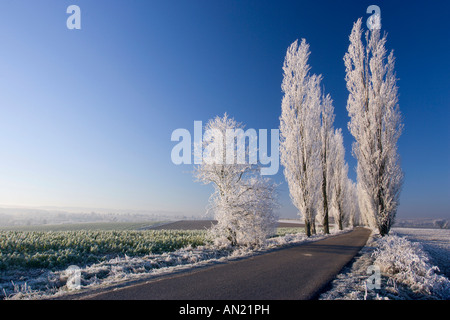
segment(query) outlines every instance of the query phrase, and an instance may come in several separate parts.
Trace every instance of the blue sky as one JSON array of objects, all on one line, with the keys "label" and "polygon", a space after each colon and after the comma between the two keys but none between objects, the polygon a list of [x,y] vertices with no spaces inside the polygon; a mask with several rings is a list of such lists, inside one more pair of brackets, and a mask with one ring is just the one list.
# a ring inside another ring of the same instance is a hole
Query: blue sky
[{"label": "blue sky", "polygon": [[[0,7],[0,204],[28,206],[69,206],[174,211],[202,215],[212,188],[194,182],[188,165],[175,166],[170,159],[171,150],[176,143],[170,141],[171,132],[179,127],[193,131],[194,120],[205,121],[226,112],[248,128],[269,129],[278,128],[281,103],[282,66],[287,47],[297,39],[305,38],[310,45],[312,72],[322,74],[324,88],[333,97],[336,116],[335,126],[343,128],[350,175],[355,180],[355,161],[351,155],[352,138],[347,129],[345,71],[343,60],[353,22],[362,16],[364,23],[369,16],[365,9],[374,3],[381,8],[382,29],[388,33],[387,49],[394,49],[400,97],[400,108],[404,117],[405,130],[399,142],[399,147],[405,179],[398,216],[450,217],[449,120],[450,37],[446,20],[450,7],[447,2],[357,1],[148,1],[141,0],[87,1],[43,1],[3,0]],[[288,191],[281,169],[274,178],[280,184],[281,216],[294,217],[297,212],[289,200]],[[66,8],[73,3],[81,8],[81,30],[68,30]]]}]

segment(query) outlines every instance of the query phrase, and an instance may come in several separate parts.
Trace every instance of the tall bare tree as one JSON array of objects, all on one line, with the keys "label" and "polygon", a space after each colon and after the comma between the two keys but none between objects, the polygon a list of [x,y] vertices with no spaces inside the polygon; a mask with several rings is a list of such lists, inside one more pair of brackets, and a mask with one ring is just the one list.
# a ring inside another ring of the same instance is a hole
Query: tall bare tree
[{"label": "tall bare tree", "polygon": [[331,190],[333,202],[333,214],[334,220],[339,230],[343,230],[344,226],[348,221],[349,217],[349,206],[348,201],[353,199],[348,198],[348,166],[345,160],[345,149],[343,143],[342,129],[336,129],[333,135],[331,142],[333,153],[333,158],[331,162],[333,167],[333,172],[331,184]]},{"label": "tall bare tree", "polygon": [[329,234],[329,210],[331,206],[332,199],[332,195],[331,191],[334,165],[333,167],[334,158],[332,146],[332,141],[334,133],[333,125],[335,116],[332,100],[329,94],[323,97],[322,97],[321,108],[321,126],[320,130],[321,146],[321,153],[320,153],[322,173],[322,181],[321,185],[322,195],[321,194],[322,202],[322,206],[318,208],[319,212],[318,216],[320,217],[323,227],[324,233]]},{"label": "tall bare tree", "polygon": [[310,75],[309,71],[308,58],[310,54],[309,46],[303,38],[299,46],[297,40],[288,48],[283,66],[284,76],[282,84],[284,95],[282,100],[280,122],[280,154],[281,162],[284,167],[284,175],[289,187],[290,195],[293,203],[299,211],[299,215],[303,218],[306,228],[306,235],[316,234],[315,222],[317,213],[317,204],[320,194],[322,179],[322,171],[320,155],[321,150],[320,129],[320,105],[321,101],[320,86],[321,77],[316,75]]},{"label": "tall bare tree", "polygon": [[369,226],[376,227],[381,235],[386,235],[393,224],[399,203],[399,197],[403,181],[403,173],[401,169],[397,143],[403,128],[398,102],[398,92],[396,75],[394,71],[395,59],[392,50],[388,56],[386,47],[386,33],[381,37],[379,28],[365,32],[365,45],[362,38],[363,32],[361,26],[362,22],[360,18],[354,24],[349,38],[350,44],[344,58],[346,70],[346,80],[349,93],[347,104],[347,109],[351,119],[348,126],[355,139],[353,146],[353,154],[357,160],[357,180],[359,193],[360,209],[366,222]]}]

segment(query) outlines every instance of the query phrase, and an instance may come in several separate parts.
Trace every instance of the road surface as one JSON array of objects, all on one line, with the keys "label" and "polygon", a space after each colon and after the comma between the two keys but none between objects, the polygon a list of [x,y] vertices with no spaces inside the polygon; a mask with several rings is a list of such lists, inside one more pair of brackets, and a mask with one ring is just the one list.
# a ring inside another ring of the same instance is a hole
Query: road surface
[{"label": "road surface", "polygon": [[173,275],[169,275],[145,282],[79,297],[83,299],[106,300],[303,300],[314,299],[321,291],[355,255],[365,244],[371,232],[364,228],[357,228],[350,232],[330,237],[325,239],[276,250],[263,254],[211,266]]}]

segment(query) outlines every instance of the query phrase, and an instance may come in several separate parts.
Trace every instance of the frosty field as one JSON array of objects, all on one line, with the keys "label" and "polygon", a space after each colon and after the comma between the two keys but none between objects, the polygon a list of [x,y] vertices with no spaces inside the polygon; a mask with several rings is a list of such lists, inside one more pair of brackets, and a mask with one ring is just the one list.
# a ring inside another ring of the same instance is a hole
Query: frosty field
[{"label": "frosty field", "polygon": [[[105,282],[114,282],[122,278],[142,275],[172,266],[190,264],[203,260],[222,257],[231,254],[229,250],[220,251],[209,247],[211,243],[206,230],[132,230],[146,228],[142,224],[116,223],[89,224],[29,227],[15,228],[11,230],[0,230],[0,296],[7,297],[16,294],[36,297],[39,290],[48,294],[57,292],[59,289],[66,290],[66,282],[65,269],[74,264],[83,269],[83,285],[90,286]],[[278,228],[275,237],[283,236],[303,232],[303,228],[288,227],[290,228]]]},{"label": "frosty field", "polygon": [[431,263],[439,267],[441,273],[450,279],[450,229],[440,229],[418,228],[394,228],[393,231],[398,235],[406,238],[413,242],[419,242],[425,251],[430,255]]},{"label": "frosty field", "polygon": [[170,252],[190,245],[194,247],[206,244],[206,231],[192,230],[187,231],[175,230],[118,231],[80,230],[78,231],[53,231],[49,232],[35,231],[0,231],[0,270],[15,268],[48,268],[54,270],[67,267],[73,264],[85,265],[91,263],[99,262],[117,256],[136,256],[154,253]]}]

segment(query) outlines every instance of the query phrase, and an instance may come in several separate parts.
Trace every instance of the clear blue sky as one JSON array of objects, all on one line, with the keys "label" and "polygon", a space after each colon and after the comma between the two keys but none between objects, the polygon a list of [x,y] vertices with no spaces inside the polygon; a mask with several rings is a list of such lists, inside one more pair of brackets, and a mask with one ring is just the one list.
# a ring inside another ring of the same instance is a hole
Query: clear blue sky
[{"label": "clear blue sky", "polygon": [[[388,32],[388,49],[394,49],[400,96],[400,107],[404,117],[405,129],[399,143],[405,179],[398,216],[450,217],[449,130],[450,84],[450,53],[448,19],[450,4],[446,1],[205,1],[47,0],[43,1],[3,0],[0,4],[0,204],[30,206],[69,206],[176,211],[204,214],[211,188],[194,182],[188,165],[176,166],[171,162],[170,153],[175,143],[170,141],[172,130],[184,127],[192,132],[194,120],[206,120],[226,112],[250,128],[278,128],[281,102],[282,66],[287,47],[297,39],[305,38],[310,43],[312,72],[323,74],[323,84],[334,100],[336,116],[335,126],[343,128],[351,178],[355,179],[355,161],[351,155],[352,138],[347,129],[345,71],[343,60],[352,24],[360,17],[367,19],[366,7],[374,3],[381,8],[382,29]],[[81,30],[66,29],[67,7],[73,3],[81,8]],[[281,215],[294,217],[296,210],[290,203],[286,183],[280,185]],[[281,167],[275,181],[284,182]]]}]

